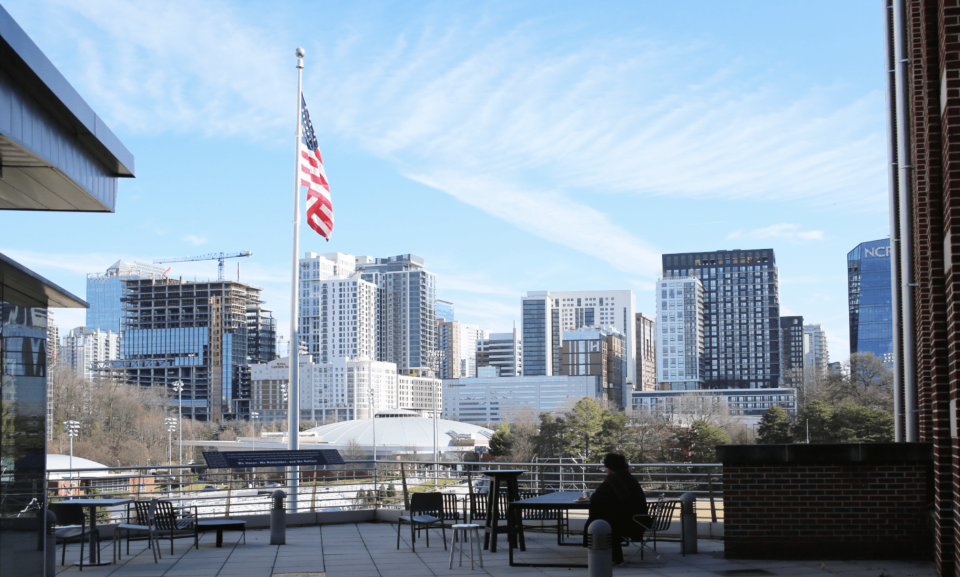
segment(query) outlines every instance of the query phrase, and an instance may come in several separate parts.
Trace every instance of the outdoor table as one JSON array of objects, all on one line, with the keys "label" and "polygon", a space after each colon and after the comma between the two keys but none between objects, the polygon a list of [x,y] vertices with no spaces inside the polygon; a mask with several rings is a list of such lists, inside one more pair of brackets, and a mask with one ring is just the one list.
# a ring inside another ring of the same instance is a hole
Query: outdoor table
[{"label": "outdoor table", "polygon": [[[511,566],[586,568],[587,564],[539,563],[520,563],[514,561],[515,534],[519,536],[519,542],[524,543],[522,517],[522,510],[557,510],[564,511],[589,509],[590,500],[576,500],[582,497],[582,492],[575,492],[556,492],[523,500],[511,501],[508,506],[509,548],[509,562]],[[562,545],[559,537],[561,526],[561,515],[558,515],[558,543]],[[525,551],[525,547],[521,546],[521,551]]]},{"label": "outdoor table", "polygon": [[97,508],[124,505],[133,503],[133,499],[85,498],[79,499],[69,499],[61,502],[65,503],[79,505],[89,509],[90,523],[90,556],[89,561],[86,565],[96,566],[99,565],[110,565],[113,561],[105,561],[103,562],[99,560],[99,547],[95,546],[94,539],[95,531],[97,524]]},{"label": "outdoor table", "polygon": [[223,530],[239,530],[244,532],[244,543],[245,541],[245,527],[246,521],[233,519],[206,519],[197,521],[197,525],[198,531],[216,530],[216,547],[221,548],[223,544]]},{"label": "outdoor table", "polygon": [[[507,490],[507,502],[520,500],[518,481],[519,475],[526,473],[526,470],[480,470],[482,474],[491,477],[491,484],[488,494],[487,516],[485,524],[484,548],[488,548],[491,553],[496,552],[497,534],[509,530],[510,522],[510,513],[508,505],[507,518],[507,527],[501,529],[498,525],[500,513],[497,495],[502,482]],[[524,536],[519,533],[521,550],[525,550]],[[511,536],[511,547],[515,545]]]}]

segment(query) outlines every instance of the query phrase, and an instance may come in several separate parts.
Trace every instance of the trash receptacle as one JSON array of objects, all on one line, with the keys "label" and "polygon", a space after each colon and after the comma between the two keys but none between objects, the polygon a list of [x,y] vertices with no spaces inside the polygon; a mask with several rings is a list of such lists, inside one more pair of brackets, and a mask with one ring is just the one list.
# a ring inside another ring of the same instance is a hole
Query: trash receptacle
[{"label": "trash receptacle", "polygon": [[681,504],[681,528],[682,550],[684,554],[694,554],[698,552],[697,543],[697,527],[696,504],[696,498],[693,493],[687,492],[682,495],[679,499]]}]

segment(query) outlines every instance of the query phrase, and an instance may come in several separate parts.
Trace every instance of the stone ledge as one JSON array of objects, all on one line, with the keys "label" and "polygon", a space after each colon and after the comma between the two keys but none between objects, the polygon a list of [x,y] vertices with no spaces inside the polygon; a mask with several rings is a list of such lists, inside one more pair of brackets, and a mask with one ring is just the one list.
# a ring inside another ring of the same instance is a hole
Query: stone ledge
[{"label": "stone ledge", "polygon": [[717,460],[723,463],[724,467],[737,466],[756,466],[789,464],[852,463],[862,464],[905,463],[933,463],[933,445],[929,443],[853,443],[849,444],[833,443],[831,444],[786,444],[764,445],[721,445],[717,447]]}]

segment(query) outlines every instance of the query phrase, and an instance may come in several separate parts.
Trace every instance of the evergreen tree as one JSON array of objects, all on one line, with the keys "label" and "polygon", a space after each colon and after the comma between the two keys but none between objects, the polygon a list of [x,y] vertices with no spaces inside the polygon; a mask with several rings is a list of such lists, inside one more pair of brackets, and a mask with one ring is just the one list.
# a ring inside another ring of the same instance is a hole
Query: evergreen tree
[{"label": "evergreen tree", "polygon": [[599,436],[603,428],[604,412],[595,399],[585,397],[574,405],[573,409],[567,414],[570,434],[566,440],[566,454],[571,455],[580,455],[587,460],[591,459],[593,453],[603,449]]},{"label": "evergreen tree", "polygon": [[508,423],[502,423],[491,438],[489,444],[489,453],[495,457],[501,457],[507,455],[510,450],[510,427]]},{"label": "evergreen tree", "polygon": [[793,439],[790,433],[790,422],[787,413],[779,405],[772,405],[764,414],[760,422],[758,429],[758,444],[775,444],[792,443]]},{"label": "evergreen tree", "polygon": [[680,435],[680,445],[682,450],[691,461],[699,463],[716,461],[716,446],[722,444],[730,444],[731,440],[729,436],[717,427],[704,420],[696,420],[689,429]]},{"label": "evergreen tree", "polygon": [[850,443],[892,441],[894,437],[894,419],[889,412],[882,410],[872,410],[866,407],[849,403],[842,406],[834,412],[830,427],[835,442]]},{"label": "evergreen tree", "polygon": [[793,437],[799,442],[806,442],[809,433],[809,443],[826,443],[835,442],[831,424],[834,413],[833,409],[825,402],[818,400],[813,400],[799,414],[793,429]]}]

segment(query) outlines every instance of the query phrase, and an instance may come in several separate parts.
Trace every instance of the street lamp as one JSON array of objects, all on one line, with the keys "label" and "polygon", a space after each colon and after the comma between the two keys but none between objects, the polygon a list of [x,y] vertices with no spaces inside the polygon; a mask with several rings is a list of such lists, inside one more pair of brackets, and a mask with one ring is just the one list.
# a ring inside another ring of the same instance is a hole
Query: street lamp
[{"label": "street lamp", "polygon": [[251,420],[253,423],[253,451],[255,451],[255,443],[257,435],[256,422],[259,418],[259,412],[255,411],[251,411],[250,416]]},{"label": "street lamp", "polygon": [[169,463],[172,468],[172,436],[173,432],[177,430],[177,418],[169,417],[163,420],[168,429],[168,438],[169,446],[168,451]]},{"label": "street lamp", "polygon": [[371,417],[373,430],[373,452],[374,470],[376,470],[377,452],[376,424],[375,397],[374,388],[371,386],[369,391],[370,397],[370,407],[369,409]]},{"label": "street lamp", "polygon": [[68,420],[63,424],[70,440],[70,473],[71,495],[74,495],[73,488],[75,485],[73,479],[73,464],[74,442],[74,438],[79,436],[80,426],[80,422],[75,420]]},{"label": "street lamp", "polygon": [[182,426],[182,393],[184,386],[183,382],[181,380],[177,380],[173,385],[173,390],[178,393],[178,424],[179,432],[178,430],[179,440],[179,463],[182,467],[183,463]]}]

